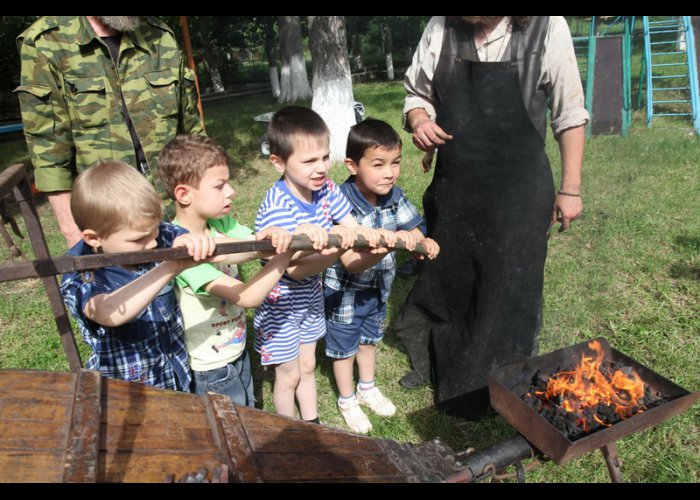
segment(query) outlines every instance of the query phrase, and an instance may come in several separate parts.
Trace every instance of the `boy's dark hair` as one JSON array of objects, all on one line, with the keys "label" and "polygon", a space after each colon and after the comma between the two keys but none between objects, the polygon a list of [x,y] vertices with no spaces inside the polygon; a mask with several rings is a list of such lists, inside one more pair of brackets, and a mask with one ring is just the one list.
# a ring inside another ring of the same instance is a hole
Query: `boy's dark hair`
[{"label": "boy's dark hair", "polygon": [[198,188],[201,181],[205,174],[207,169],[217,166],[229,166],[230,161],[227,152],[213,139],[205,136],[189,134],[180,134],[170,141],[159,154],[158,165],[158,174],[165,189],[170,197],[174,199],[174,189],[177,185],[184,184]]},{"label": "boy's dark hair", "polygon": [[294,152],[295,140],[299,136],[311,138],[328,138],[330,134],[327,126],[323,119],[315,112],[309,108],[297,106],[288,106],[277,111],[273,116],[268,129],[268,136],[271,155],[276,155],[285,163]]},{"label": "boy's dark hair", "polygon": [[376,119],[369,118],[351,127],[348,137],[346,148],[346,158],[353,160],[356,164],[359,163],[366,150],[375,147],[380,147],[388,150],[392,150],[402,146],[402,141],[398,133],[386,122]]}]

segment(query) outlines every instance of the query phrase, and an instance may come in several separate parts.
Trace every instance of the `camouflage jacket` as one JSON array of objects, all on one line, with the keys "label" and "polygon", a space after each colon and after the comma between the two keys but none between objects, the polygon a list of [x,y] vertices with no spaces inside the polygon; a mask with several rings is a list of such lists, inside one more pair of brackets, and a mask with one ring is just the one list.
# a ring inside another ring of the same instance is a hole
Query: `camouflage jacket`
[{"label": "camouflage jacket", "polygon": [[151,173],[155,173],[157,156],[166,143],[179,133],[204,134],[198,111],[193,71],[186,67],[172,30],[158,18],[146,17],[136,31],[123,33],[121,37],[119,63],[116,69],[107,46],[96,34],[85,16],[47,16],[41,18],[17,38],[21,61],[21,83],[15,91],[19,97],[25,134],[32,162],[35,168],[35,181],[37,189],[48,192],[70,190],[76,175],[100,159],[116,159],[135,165],[134,145],[122,114],[122,94],[147,159]]}]

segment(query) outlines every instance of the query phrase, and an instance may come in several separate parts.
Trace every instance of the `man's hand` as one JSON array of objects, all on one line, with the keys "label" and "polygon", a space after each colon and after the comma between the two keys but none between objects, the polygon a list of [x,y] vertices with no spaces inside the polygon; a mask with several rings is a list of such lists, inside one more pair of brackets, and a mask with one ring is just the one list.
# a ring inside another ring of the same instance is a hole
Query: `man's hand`
[{"label": "man's hand", "polygon": [[411,130],[413,130],[412,141],[421,150],[429,153],[434,151],[436,147],[444,144],[448,140],[452,140],[453,136],[445,132],[442,128],[432,121],[426,110],[422,108],[414,108],[408,112],[406,118]]},{"label": "man's hand", "polygon": [[581,217],[583,213],[583,204],[581,196],[572,196],[564,194],[557,194],[553,208],[551,224],[554,225],[560,220],[561,224],[558,232],[562,232],[568,229],[573,221]]},{"label": "man's hand", "polygon": [[412,138],[414,145],[423,151],[428,152],[434,151],[436,147],[445,144],[447,140],[452,140],[453,136],[445,132],[439,125],[427,118],[419,121],[416,127],[413,127],[414,132]]}]

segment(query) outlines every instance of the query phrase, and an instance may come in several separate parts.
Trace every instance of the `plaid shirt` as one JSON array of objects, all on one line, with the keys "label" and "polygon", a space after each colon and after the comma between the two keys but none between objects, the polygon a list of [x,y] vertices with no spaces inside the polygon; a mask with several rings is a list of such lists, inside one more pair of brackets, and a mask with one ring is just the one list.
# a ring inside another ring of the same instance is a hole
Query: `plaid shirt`
[{"label": "plaid shirt", "polygon": [[[168,389],[189,391],[190,375],[182,318],[173,289],[174,281],[167,285],[141,313],[130,322],[115,328],[101,326],[88,319],[84,313],[84,307],[91,298],[97,295],[110,293],[128,284],[154,268],[156,263],[140,264],[135,272],[116,266],[103,268],[87,273],[68,273],[63,276],[61,290],[69,310],[77,322],[84,341],[90,346],[92,353],[85,367],[97,370],[107,377],[146,384]],[[161,223],[157,248],[169,248],[177,236],[186,233],[186,229],[167,223]],[[82,241],[69,250],[68,254],[75,256],[92,254],[91,248]]]},{"label": "plaid shirt", "polygon": [[[338,301],[338,306],[326,312],[328,318],[336,322],[350,323],[353,317],[355,292],[361,290],[380,289],[382,301],[386,302],[390,294],[395,274],[396,261],[395,252],[389,252],[379,263],[364,272],[355,274],[348,273],[339,260],[324,272],[323,281],[325,287],[343,294],[342,300]],[[352,214],[360,225],[377,229],[382,228],[390,231],[411,230],[419,226],[424,221],[416,207],[411,203],[400,188],[394,186],[390,193],[379,198],[377,207],[371,205],[360,192],[354,181],[354,177],[350,177],[340,187],[352,206]]]}]

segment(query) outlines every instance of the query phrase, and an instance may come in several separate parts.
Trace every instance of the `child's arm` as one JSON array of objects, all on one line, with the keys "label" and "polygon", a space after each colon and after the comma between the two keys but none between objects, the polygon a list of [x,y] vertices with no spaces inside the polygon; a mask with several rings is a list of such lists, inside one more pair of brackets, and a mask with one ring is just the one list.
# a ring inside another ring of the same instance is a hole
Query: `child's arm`
[{"label": "child's arm", "polygon": [[[100,325],[107,327],[118,327],[132,320],[151,303],[158,293],[176,276],[184,270],[195,265],[200,261],[207,259],[213,252],[215,248],[214,238],[187,233],[180,236],[174,240],[172,247],[187,247],[192,258],[166,261],[132,282],[110,293],[95,295],[85,304],[84,313],[87,318]],[[222,260],[218,256],[213,259]]]},{"label": "child's arm", "polygon": [[[354,231],[345,227],[335,226],[328,232],[322,227],[310,224],[302,224],[295,230],[294,234],[303,234],[307,236],[312,240],[314,247],[319,252],[302,252],[299,257],[296,257],[287,271],[288,276],[292,277],[293,279],[300,280],[320,273],[337,261],[344,251],[354,243],[355,235]],[[327,243],[328,238],[328,234],[336,234],[340,236],[341,240],[341,248],[324,248]]]},{"label": "child's arm", "polygon": [[[362,235],[368,242],[372,249],[366,251],[350,250],[344,253],[340,258],[343,265],[348,272],[353,274],[362,272],[372,267],[382,260],[395,244],[396,240],[396,236],[393,232],[382,229],[373,229],[359,224],[350,213],[345,217],[339,221],[339,225],[353,229],[356,235]],[[389,247],[378,247],[380,241],[382,237]]]},{"label": "child's arm", "polygon": [[388,252],[392,251],[397,239],[395,232],[382,229],[376,230],[387,245],[386,247],[379,247],[364,251],[348,251],[343,254],[340,259],[347,272],[354,274],[360,273],[372,267],[382,260]]},{"label": "child's arm", "polygon": [[278,227],[272,226],[261,231],[247,238],[243,238],[221,237],[217,238],[217,244],[226,243],[231,243],[247,241],[256,241],[270,239],[274,250],[263,252],[243,252],[228,254],[223,262],[228,265],[235,265],[259,259],[268,259],[276,254],[280,254],[287,251],[292,240],[292,234],[286,229]]},{"label": "child's arm", "polygon": [[205,290],[209,293],[239,306],[248,308],[260,305],[265,298],[282,277],[290,263],[293,253],[289,251],[272,257],[260,271],[248,282],[243,282],[229,276],[223,275],[206,285]]}]

